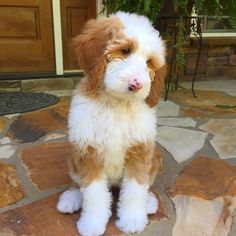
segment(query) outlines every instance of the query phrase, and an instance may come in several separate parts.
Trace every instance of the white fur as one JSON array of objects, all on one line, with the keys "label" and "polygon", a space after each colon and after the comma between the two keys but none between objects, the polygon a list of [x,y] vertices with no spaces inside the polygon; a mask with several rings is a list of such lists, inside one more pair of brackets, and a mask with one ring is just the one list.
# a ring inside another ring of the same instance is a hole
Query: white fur
[{"label": "white fur", "polygon": [[[126,59],[120,60],[114,60],[108,63],[104,77],[104,83],[106,91],[109,95],[124,99],[127,101],[140,100],[144,100],[148,95],[150,91],[151,82],[146,62],[147,58],[134,53]],[[128,88],[129,81],[136,78],[143,86],[138,92],[129,91]]]},{"label": "white fur", "polygon": [[106,97],[99,100],[92,100],[86,97],[77,95],[73,97],[69,118],[69,134],[70,141],[75,143],[82,149],[88,145],[95,147],[100,152],[104,158],[106,172],[109,184],[115,183],[120,180],[123,174],[123,168],[125,152],[127,148],[137,143],[151,140],[155,140],[156,132],[156,112],[155,108],[149,108],[145,102],[135,102],[129,103],[113,101],[112,99],[106,101]]},{"label": "white fur", "polygon": [[94,182],[87,187],[81,189],[83,196],[82,211],[80,219],[77,223],[77,227],[79,232],[82,236],[97,236],[102,235],[105,231],[107,223],[111,214],[111,203],[112,199],[111,194],[108,189],[106,181],[98,181]]},{"label": "white fur", "polygon": [[75,188],[71,188],[63,193],[62,194],[59,199],[57,206],[58,211],[62,212],[63,213],[73,213],[81,208],[82,204],[82,195],[79,189]]},{"label": "white fur", "polygon": [[[92,183],[87,187],[81,189],[83,195],[82,212],[81,217],[77,224],[78,229],[81,235],[88,236],[94,236],[103,234],[105,230],[108,220],[111,214],[111,195],[108,189],[110,185],[119,184],[123,181],[118,207],[118,215],[117,226],[122,230],[129,233],[142,231],[148,222],[147,214],[156,212],[158,206],[157,201],[153,196],[148,195],[148,185],[141,185],[134,180],[123,179],[125,171],[124,168],[125,154],[128,149],[138,143],[145,143],[156,140],[156,108],[150,108],[145,102],[145,98],[150,94],[151,82],[147,66],[147,60],[155,55],[160,66],[164,65],[164,45],[158,33],[151,25],[147,18],[120,12],[110,17],[119,18],[123,26],[123,34],[128,38],[137,42],[137,50],[126,58],[113,60],[108,63],[105,72],[103,80],[102,94],[95,99],[90,98],[85,95],[77,94],[72,99],[69,117],[69,140],[73,143],[80,149],[84,149],[88,146],[94,147],[103,158],[104,168],[103,179]],[[64,212],[70,212],[79,207],[70,206],[66,200],[70,198],[64,194],[58,204],[58,209]],[[143,85],[141,89],[135,92],[128,89],[129,81],[136,78]],[[80,180],[79,176],[73,175],[73,179],[79,184]]]},{"label": "white fur", "polygon": [[155,214],[157,212],[158,208],[158,201],[157,199],[153,193],[149,192],[148,194],[147,203],[147,214]]},{"label": "white fur", "polygon": [[133,180],[129,180],[125,179],[122,185],[119,201],[117,213],[118,219],[116,223],[117,227],[118,227],[123,231],[127,233],[132,233],[139,232],[143,231],[143,230],[148,222],[147,213],[148,186],[146,185],[140,185],[136,180],[132,179]]}]

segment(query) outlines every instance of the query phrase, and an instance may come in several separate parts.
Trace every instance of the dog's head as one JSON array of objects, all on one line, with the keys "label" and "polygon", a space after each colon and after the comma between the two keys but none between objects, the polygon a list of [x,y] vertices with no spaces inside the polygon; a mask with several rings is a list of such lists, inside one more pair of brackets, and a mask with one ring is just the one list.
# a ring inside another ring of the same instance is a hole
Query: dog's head
[{"label": "dog's head", "polygon": [[74,41],[76,48],[76,52],[80,66],[85,71],[86,88],[87,92],[93,95],[101,94],[102,91],[112,96],[122,99],[138,99],[145,100],[148,105],[152,107],[157,104],[164,81],[166,69],[165,62],[165,47],[163,42],[159,35],[159,32],[155,30],[147,18],[139,15],[119,12],[107,18],[100,18],[88,21],[81,34],[76,37]]}]

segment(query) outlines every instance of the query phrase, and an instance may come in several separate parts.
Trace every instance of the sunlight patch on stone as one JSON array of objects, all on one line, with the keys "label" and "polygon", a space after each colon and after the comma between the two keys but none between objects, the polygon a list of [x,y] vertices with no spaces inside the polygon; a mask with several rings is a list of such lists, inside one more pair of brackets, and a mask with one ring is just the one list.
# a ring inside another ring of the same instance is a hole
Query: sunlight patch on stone
[{"label": "sunlight patch on stone", "polygon": [[187,160],[192,157],[195,153],[197,151],[203,147],[207,133],[199,131],[191,130],[182,128],[172,127],[163,126],[158,128],[157,142],[161,144],[167,151],[171,153],[175,160],[179,163]]},{"label": "sunlight patch on stone", "polygon": [[157,108],[157,115],[158,117],[173,116],[178,116],[179,114],[179,110],[180,110],[179,106],[172,102],[167,100],[168,101],[161,100],[158,105]]},{"label": "sunlight patch on stone", "polygon": [[172,117],[170,118],[158,118],[158,125],[165,126],[173,126],[190,127],[195,127],[197,122],[195,121],[191,118],[176,118]]},{"label": "sunlight patch on stone", "polygon": [[213,134],[214,135],[213,139],[209,141],[219,155],[222,159],[232,158],[236,158],[236,120],[234,119],[211,119],[206,123],[200,126],[199,128],[203,130]]}]

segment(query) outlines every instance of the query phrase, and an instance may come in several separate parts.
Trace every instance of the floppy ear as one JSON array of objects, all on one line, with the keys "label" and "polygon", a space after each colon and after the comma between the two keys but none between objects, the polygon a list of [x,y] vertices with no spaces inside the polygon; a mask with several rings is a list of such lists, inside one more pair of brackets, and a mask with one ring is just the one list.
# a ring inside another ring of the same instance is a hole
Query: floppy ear
[{"label": "floppy ear", "polygon": [[112,39],[114,34],[118,33],[121,24],[118,19],[112,18],[101,18],[97,19],[93,19],[87,22],[82,31],[82,33],[77,36],[74,40],[75,50],[78,61],[81,67],[84,71],[85,75],[87,78],[87,89],[91,93],[97,93],[101,86],[104,73],[105,72],[106,62],[105,52],[108,41]]},{"label": "floppy ear", "polygon": [[158,69],[155,73],[155,77],[151,84],[151,88],[150,93],[146,99],[146,103],[151,107],[153,107],[157,105],[159,100],[161,96],[161,92],[164,85],[164,81],[166,76],[166,65],[163,65],[162,67]]}]

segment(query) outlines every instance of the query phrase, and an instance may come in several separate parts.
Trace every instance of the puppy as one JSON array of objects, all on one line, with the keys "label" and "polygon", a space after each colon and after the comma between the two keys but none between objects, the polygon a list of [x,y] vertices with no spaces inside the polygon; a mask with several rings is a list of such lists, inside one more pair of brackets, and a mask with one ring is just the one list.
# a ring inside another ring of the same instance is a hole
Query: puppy
[{"label": "puppy", "polygon": [[116,225],[123,231],[127,233],[141,232],[148,223],[147,214],[156,212],[158,205],[156,198],[149,192],[149,187],[153,182],[161,162],[155,151],[156,123],[156,111],[155,106],[158,102],[163,85],[166,71],[165,60],[165,47],[162,39],[146,17],[122,12],[118,12],[107,18],[100,18],[88,21],[81,34],[76,37],[74,41],[79,64],[84,71],[85,75],[74,94],[71,104],[69,118],[69,139],[73,146],[74,152],[70,164],[71,169],[70,174],[74,182],[79,185],[80,189],[72,188],[63,193],[60,198],[57,207],[60,212],[67,213],[72,213],[82,207],[81,217],[77,223],[77,227],[80,234],[86,236],[102,235],[105,231],[111,212],[112,196],[110,190],[110,186],[120,186],[120,192],[117,210],[117,218]]}]

